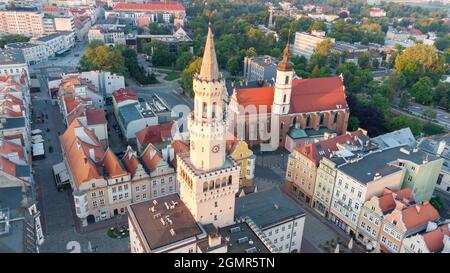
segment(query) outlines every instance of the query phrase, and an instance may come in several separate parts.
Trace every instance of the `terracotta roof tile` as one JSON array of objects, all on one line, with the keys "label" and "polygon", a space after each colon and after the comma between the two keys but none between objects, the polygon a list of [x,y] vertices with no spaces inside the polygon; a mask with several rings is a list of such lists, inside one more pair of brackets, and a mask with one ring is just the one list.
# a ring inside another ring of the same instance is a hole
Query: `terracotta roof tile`
[{"label": "terracotta roof tile", "polygon": [[175,122],[168,122],[170,123],[156,124],[158,125],[147,126],[143,129],[135,133],[136,137],[136,138],[140,145],[143,147],[151,143],[156,145],[168,140],[172,139],[172,134],[171,130],[174,123]]},{"label": "terracotta roof tile", "polygon": [[116,155],[109,149],[108,149],[103,160],[103,166],[106,173],[106,175],[109,179],[114,178],[125,176],[128,174],[127,172],[122,166]]},{"label": "terracotta roof tile", "polygon": [[107,123],[104,110],[102,109],[88,109],[90,110],[86,110],[86,113],[87,125],[94,125],[101,124],[105,124]]},{"label": "terracotta roof tile", "polygon": [[71,173],[74,178],[74,183],[78,188],[83,182],[87,182],[93,179],[101,179],[102,175],[98,172],[96,164],[104,158],[104,152],[102,147],[94,133],[82,126],[82,124],[76,119],[74,119],[67,129],[60,137],[60,141],[66,157],[69,167]]},{"label": "terracotta roof tile", "polygon": [[323,157],[329,157],[335,151],[339,150],[338,144],[343,144],[349,141],[353,144],[360,145],[359,139],[355,138],[357,136],[362,136],[366,134],[361,130],[356,130],[358,131],[351,132],[325,140],[297,147],[293,150],[305,156],[314,161],[317,166]]},{"label": "terracotta roof tile", "polygon": [[125,166],[130,173],[133,178],[135,174],[138,167],[140,163],[138,159],[135,151],[129,146],[128,146],[124,156],[123,156],[122,160]]},{"label": "terracotta roof tile", "polygon": [[112,95],[117,104],[123,101],[130,100],[138,100],[138,99],[135,93],[130,90],[126,88],[122,88],[112,93]]},{"label": "terracotta roof tile", "polygon": [[428,202],[424,203],[411,206],[402,210],[402,218],[407,230],[410,230],[420,226],[428,223],[428,221],[432,221],[436,220],[440,218],[438,211]]},{"label": "terracotta roof tile", "polygon": [[189,152],[190,150],[189,144],[186,143],[180,140],[176,140],[171,143],[171,147],[173,148],[174,154],[173,158],[171,159],[171,163],[175,168],[176,170],[177,166],[177,158],[176,158],[178,154],[181,154]]},{"label": "terracotta roof tile", "polygon": [[162,159],[162,156],[160,152],[154,145],[150,143],[145,150],[141,156],[141,161],[142,159],[143,164],[148,170],[152,172],[155,171],[157,166]]},{"label": "terracotta roof tile", "polygon": [[450,223],[447,223],[440,226],[436,229],[432,231],[428,232],[423,235],[423,238],[430,252],[435,252],[441,250],[444,246],[444,237],[445,235],[450,237],[450,229],[449,227]]}]

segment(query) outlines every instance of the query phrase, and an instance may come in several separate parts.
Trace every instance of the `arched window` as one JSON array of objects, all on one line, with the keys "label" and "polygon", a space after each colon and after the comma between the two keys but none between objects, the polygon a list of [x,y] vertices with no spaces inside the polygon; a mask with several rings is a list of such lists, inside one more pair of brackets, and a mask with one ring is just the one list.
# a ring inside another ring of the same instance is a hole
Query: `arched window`
[{"label": "arched window", "polygon": [[212,118],[215,118],[216,116],[216,109],[217,111],[216,106],[217,106],[215,101],[214,103],[213,101],[212,110]]},{"label": "arched window", "polygon": [[214,188],[214,181],[210,181],[209,184],[209,190],[215,189]]},{"label": "arched window", "polygon": [[310,125],[311,118],[310,115],[308,115],[306,121],[306,127],[309,127]]},{"label": "arched window", "polygon": [[204,182],[203,185],[203,192],[206,192],[208,189],[208,182]]},{"label": "arched window", "polygon": [[288,84],[289,82],[289,76],[286,76],[285,80],[285,84]]},{"label": "arched window", "polygon": [[215,187],[216,189],[220,187],[220,181],[218,178],[215,183]]},{"label": "arched window", "polygon": [[338,118],[338,113],[335,113],[333,123],[336,123]]},{"label": "arched window", "polygon": [[226,185],[231,185],[232,183],[232,176],[230,175],[228,179],[228,184]]},{"label": "arched window", "polygon": [[222,184],[221,185],[222,187],[226,186],[227,179],[224,177],[222,180]]},{"label": "arched window", "polygon": [[202,107],[202,116],[203,118],[207,118],[207,103],[205,102],[203,102]]},{"label": "arched window", "polygon": [[320,124],[322,125],[324,122],[324,114],[322,114],[324,113],[320,114]]}]

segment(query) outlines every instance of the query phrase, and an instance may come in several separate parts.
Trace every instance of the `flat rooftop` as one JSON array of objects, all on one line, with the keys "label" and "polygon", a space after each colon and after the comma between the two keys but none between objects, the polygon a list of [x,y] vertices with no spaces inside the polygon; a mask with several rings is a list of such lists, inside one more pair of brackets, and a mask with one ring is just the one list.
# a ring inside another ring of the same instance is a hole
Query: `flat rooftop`
[{"label": "flat rooftop", "polygon": [[17,49],[9,49],[7,50],[0,50],[0,66],[2,65],[21,64],[25,64],[26,62],[21,50]]},{"label": "flat rooftop", "polygon": [[304,211],[300,207],[300,206],[286,196],[278,189],[275,188],[270,190],[253,193],[236,199],[235,210],[235,217],[238,218],[250,217],[257,226],[262,229],[276,223],[281,222],[292,217],[300,217],[305,215]]},{"label": "flat rooftop", "polygon": [[408,147],[408,144],[403,146],[395,147],[372,153],[365,156],[355,162],[342,165],[339,169],[346,174],[363,183],[367,183],[372,181],[376,173],[378,173],[382,176],[387,176],[401,170],[401,168],[390,164],[398,160],[405,160],[410,161],[416,164],[423,164],[423,160],[433,161],[439,159],[438,157],[432,155],[428,155],[424,152],[420,150],[413,150]]},{"label": "flat rooftop", "polygon": [[[147,201],[133,204],[130,205],[130,211],[134,216],[137,222],[138,227],[142,232],[146,241],[152,250],[153,250],[202,234],[203,232],[192,216],[189,210],[181,200],[178,194],[171,194],[166,196],[161,197]],[[173,228],[174,234],[170,233]],[[151,210],[153,206],[154,211]]]},{"label": "flat rooftop", "polygon": [[249,226],[246,222],[241,222],[221,228],[220,231],[222,238],[227,244],[227,253],[271,253],[271,252],[258,236]]}]

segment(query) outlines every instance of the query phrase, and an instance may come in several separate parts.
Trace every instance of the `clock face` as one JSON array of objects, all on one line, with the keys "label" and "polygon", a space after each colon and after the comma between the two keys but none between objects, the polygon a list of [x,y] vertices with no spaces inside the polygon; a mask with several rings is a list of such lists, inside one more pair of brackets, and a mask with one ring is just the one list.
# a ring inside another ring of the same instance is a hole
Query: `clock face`
[{"label": "clock face", "polygon": [[218,145],[214,145],[212,148],[212,152],[215,153],[219,152],[220,148],[220,146]]}]

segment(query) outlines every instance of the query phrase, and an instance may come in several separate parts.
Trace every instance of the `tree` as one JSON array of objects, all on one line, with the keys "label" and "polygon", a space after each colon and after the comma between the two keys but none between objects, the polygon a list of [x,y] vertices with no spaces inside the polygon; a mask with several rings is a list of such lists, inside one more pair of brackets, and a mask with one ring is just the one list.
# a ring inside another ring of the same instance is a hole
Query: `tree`
[{"label": "tree", "polygon": [[406,77],[408,82],[410,83],[414,82],[421,77],[427,76],[437,81],[446,70],[446,66],[445,61],[443,55],[437,52],[435,47],[433,46],[421,44],[416,44],[416,45],[409,47],[402,52],[397,57],[395,61],[395,70],[399,73],[403,73]]},{"label": "tree", "polygon": [[184,69],[181,73],[181,85],[184,90],[188,92],[189,95],[193,96],[192,81],[193,77],[195,74],[200,72],[201,65],[202,63],[202,59],[200,58],[194,58],[194,59],[189,65],[189,66]]},{"label": "tree", "polygon": [[423,127],[423,132],[427,135],[436,135],[445,133],[447,131],[442,127],[440,126],[430,122],[427,122]]},{"label": "tree", "polygon": [[430,202],[434,208],[440,212],[445,208],[444,203],[444,202],[440,196],[435,196],[430,199]]},{"label": "tree", "polygon": [[320,77],[320,75],[321,73],[319,68],[318,65],[315,65],[311,73],[311,76],[314,78]]},{"label": "tree", "polygon": [[350,116],[349,120],[348,121],[348,130],[350,131],[354,131],[358,129],[360,124],[360,122],[358,118],[354,116]]},{"label": "tree", "polygon": [[426,77],[422,77],[412,86],[411,91],[414,96],[416,101],[422,104],[428,105],[432,102],[434,97],[434,93],[432,81],[429,77],[425,76]]},{"label": "tree", "polygon": [[193,57],[193,55],[189,52],[184,52],[177,58],[175,66],[178,70],[182,70],[187,67],[187,66],[191,61]]},{"label": "tree", "polygon": [[237,58],[230,58],[227,63],[227,69],[230,74],[235,76],[240,71],[240,67],[239,62]]},{"label": "tree", "polygon": [[367,52],[363,52],[358,58],[358,64],[360,68],[365,69],[370,68],[370,58],[368,53]]},{"label": "tree", "polygon": [[388,128],[391,132],[392,131],[398,130],[402,128],[409,127],[411,130],[414,136],[419,136],[422,130],[422,126],[421,122],[417,118],[413,118],[406,116],[399,115],[389,120],[388,124]]},{"label": "tree", "polygon": [[5,45],[11,43],[23,42],[27,42],[31,39],[29,37],[21,35],[13,34],[6,34],[8,35],[4,35],[0,40],[0,48],[4,48]]},{"label": "tree", "polygon": [[407,109],[405,108],[409,107],[410,103],[411,96],[410,96],[409,92],[405,92],[407,91],[400,93],[400,102],[399,104],[400,108]]},{"label": "tree", "polygon": [[249,57],[253,57],[257,55],[256,49],[253,47],[251,47],[247,49],[246,52],[246,56]]}]

